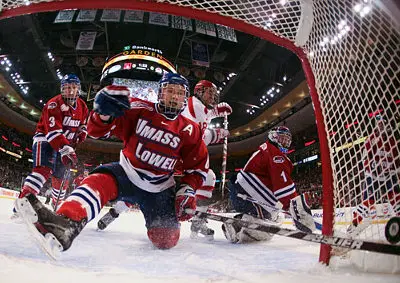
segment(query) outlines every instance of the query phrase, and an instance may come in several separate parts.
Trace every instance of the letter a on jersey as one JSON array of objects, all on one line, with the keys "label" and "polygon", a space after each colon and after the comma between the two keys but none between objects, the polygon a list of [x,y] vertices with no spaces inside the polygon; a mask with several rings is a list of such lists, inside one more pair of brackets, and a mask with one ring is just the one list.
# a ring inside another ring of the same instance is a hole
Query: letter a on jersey
[{"label": "letter a on jersey", "polygon": [[189,135],[192,135],[193,129],[193,125],[190,125],[190,124],[186,126],[182,131],[182,132],[187,131],[189,132]]}]

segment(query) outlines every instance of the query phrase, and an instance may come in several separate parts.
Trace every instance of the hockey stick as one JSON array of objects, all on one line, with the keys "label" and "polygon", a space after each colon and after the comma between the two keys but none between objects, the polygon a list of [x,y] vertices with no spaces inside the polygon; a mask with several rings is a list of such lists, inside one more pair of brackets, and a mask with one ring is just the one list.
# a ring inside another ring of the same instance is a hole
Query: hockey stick
[{"label": "hockey stick", "polygon": [[[224,197],[224,191],[226,179],[226,171],[227,155],[228,137],[225,137],[224,139],[223,150],[222,169],[221,184],[220,189],[221,187],[221,193],[223,199]],[[224,118],[224,122],[223,122],[225,131],[226,130],[228,130],[228,117],[225,113]]]},{"label": "hockey stick", "polygon": [[[259,205],[264,207],[267,211],[270,210],[277,211],[275,212],[280,212],[291,217],[293,216],[288,211],[274,207],[263,202],[258,201],[251,197],[243,194],[238,193],[237,196],[242,199]],[[319,223],[315,221],[314,222],[317,230],[322,230],[322,224]],[[293,221],[295,221],[294,218]]]},{"label": "hockey stick", "polygon": [[298,230],[293,230],[273,225],[263,224],[258,224],[240,219],[233,218],[204,212],[187,209],[186,212],[200,217],[229,224],[237,223],[246,228],[259,231],[297,239],[305,241],[323,244],[354,250],[361,250],[396,255],[400,255],[400,246],[366,241],[359,239],[353,239],[309,233]]},{"label": "hockey stick", "polygon": [[[63,177],[60,188],[58,193],[56,202],[54,206],[54,212],[56,212],[60,199],[61,191],[63,190],[65,182],[70,178],[70,173],[71,165],[67,165],[65,169]],[[77,145],[78,129],[74,134],[74,135],[71,142],[71,146],[75,149],[75,148]],[[65,194],[64,197],[65,199]]]},{"label": "hockey stick", "polygon": [[54,206],[54,212],[56,212],[60,199],[61,192],[63,189],[65,182],[69,179],[70,175],[70,166],[66,166],[64,174],[59,191],[58,193],[56,202]]}]

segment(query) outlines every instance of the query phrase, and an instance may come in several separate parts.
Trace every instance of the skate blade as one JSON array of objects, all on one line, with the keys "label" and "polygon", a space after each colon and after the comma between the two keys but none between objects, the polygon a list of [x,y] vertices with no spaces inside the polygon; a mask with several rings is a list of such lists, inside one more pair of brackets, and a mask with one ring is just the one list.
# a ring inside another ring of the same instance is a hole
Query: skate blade
[{"label": "skate blade", "polygon": [[191,239],[203,241],[212,241],[214,240],[214,236],[212,235],[204,235],[200,233],[196,232],[191,232],[190,237]]},{"label": "skate blade", "polygon": [[10,216],[10,220],[14,223],[16,224],[20,224],[24,223],[22,219],[20,218],[22,217],[19,217],[18,213],[14,213]]},{"label": "skate blade", "polygon": [[39,232],[34,224],[38,221],[38,217],[36,213],[26,198],[16,199],[16,208],[18,212],[20,217],[26,225],[30,233],[44,253],[51,259],[55,261],[60,257],[60,253],[63,249],[62,246],[52,233],[48,233],[44,236]]}]

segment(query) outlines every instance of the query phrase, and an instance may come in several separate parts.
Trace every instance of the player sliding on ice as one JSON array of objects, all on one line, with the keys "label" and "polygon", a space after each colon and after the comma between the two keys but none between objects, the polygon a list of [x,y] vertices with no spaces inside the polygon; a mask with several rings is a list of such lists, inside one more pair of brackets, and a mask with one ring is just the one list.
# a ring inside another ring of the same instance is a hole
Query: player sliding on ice
[{"label": "player sliding on ice", "polygon": [[[187,105],[181,114],[199,125],[203,134],[203,139],[206,145],[220,143],[225,137],[229,135],[229,131],[222,128],[217,128],[209,129],[208,126],[212,119],[226,115],[230,115],[232,111],[231,107],[225,102],[219,103],[219,95],[216,87],[212,82],[205,80],[200,80],[194,88],[194,96],[189,97]],[[205,212],[208,208],[208,203],[214,189],[216,177],[213,171],[209,168],[206,179],[202,187],[196,191],[197,209]],[[98,222],[98,229],[103,230],[123,212],[128,210],[131,205],[122,201],[118,201]],[[196,216],[192,219],[191,232],[191,237],[196,238],[199,234],[210,240],[214,237],[214,230],[206,226],[207,220]],[[181,170],[176,168],[180,175]],[[178,165],[183,164],[178,162]]]},{"label": "player sliding on ice", "polygon": [[[58,248],[65,251],[70,248],[73,241],[79,234],[88,221],[93,220],[108,201],[118,199],[138,204],[145,218],[148,237],[155,247],[168,250],[177,244],[180,234],[180,221],[188,220],[192,217],[184,211],[188,208],[196,209],[195,191],[201,187],[208,171],[208,154],[199,126],[180,114],[186,105],[189,94],[188,80],[178,74],[168,73],[163,76],[159,83],[158,103],[153,103],[133,98],[129,100],[129,90],[125,87],[109,85],[97,93],[94,102],[94,111],[89,115],[88,132],[90,136],[101,137],[110,131],[123,141],[124,146],[120,154],[120,161],[98,167],[76,188],[55,213],[47,209],[33,194],[28,194],[25,198],[17,200],[17,208],[36,237],[50,256],[54,256],[53,244],[59,242]],[[180,187],[176,189],[173,174],[175,164],[179,159],[183,159],[184,171]],[[51,239],[46,241],[42,238]]]},{"label": "player sliding on ice", "polygon": [[[268,138],[250,158],[243,169],[237,174],[237,178],[229,183],[230,197],[234,208],[239,214],[234,217],[256,223],[262,223],[266,220],[276,221],[279,210],[289,210],[292,217],[297,228],[306,232],[310,233],[315,230],[315,224],[310,209],[307,205],[305,195],[297,195],[296,188],[294,183],[291,178],[291,174],[293,167],[291,161],[287,158],[286,153],[291,143],[291,134],[288,128],[283,126],[279,126],[270,130],[268,134]],[[249,229],[242,227],[237,223],[228,224],[224,223],[222,228],[226,238],[233,243],[270,240],[273,235],[268,233]],[[245,198],[254,200],[251,202]]]}]

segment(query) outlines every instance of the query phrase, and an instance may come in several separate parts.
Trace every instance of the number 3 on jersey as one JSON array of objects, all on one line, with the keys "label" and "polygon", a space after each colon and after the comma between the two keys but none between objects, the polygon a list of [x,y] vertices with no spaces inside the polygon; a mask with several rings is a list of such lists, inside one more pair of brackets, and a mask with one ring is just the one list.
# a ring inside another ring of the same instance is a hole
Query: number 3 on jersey
[{"label": "number 3 on jersey", "polygon": [[54,127],[55,125],[55,120],[54,116],[50,116],[52,117],[49,117],[49,124],[50,122],[49,126],[51,127]]}]

